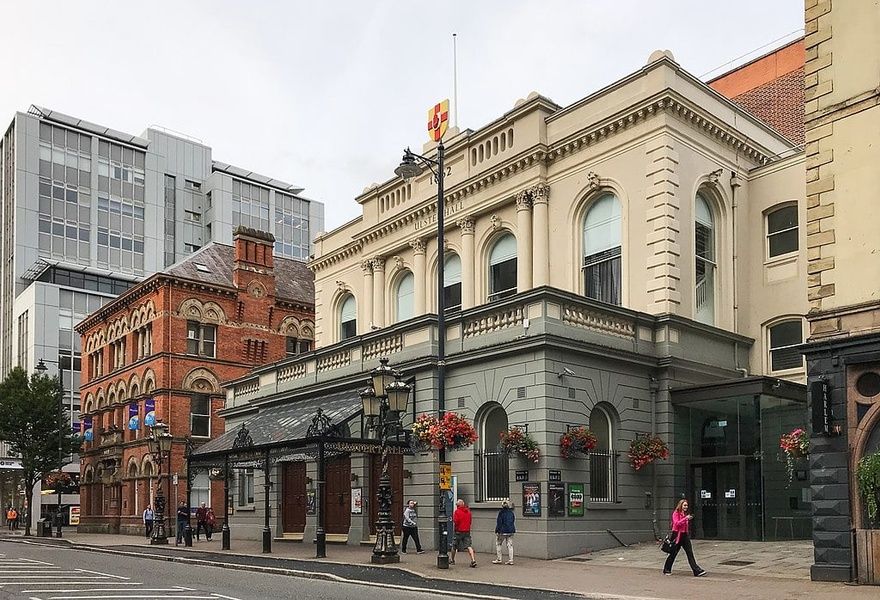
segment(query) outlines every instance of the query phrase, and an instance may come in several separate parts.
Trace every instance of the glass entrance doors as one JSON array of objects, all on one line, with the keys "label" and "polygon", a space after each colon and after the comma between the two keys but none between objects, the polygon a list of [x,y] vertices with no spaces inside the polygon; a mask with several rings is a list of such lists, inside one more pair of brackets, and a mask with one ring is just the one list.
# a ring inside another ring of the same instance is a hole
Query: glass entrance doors
[{"label": "glass entrance doors", "polygon": [[727,459],[696,460],[690,463],[689,496],[694,516],[692,531],[697,539],[737,539],[741,540],[758,539],[762,538],[759,464],[751,457],[731,457]]}]

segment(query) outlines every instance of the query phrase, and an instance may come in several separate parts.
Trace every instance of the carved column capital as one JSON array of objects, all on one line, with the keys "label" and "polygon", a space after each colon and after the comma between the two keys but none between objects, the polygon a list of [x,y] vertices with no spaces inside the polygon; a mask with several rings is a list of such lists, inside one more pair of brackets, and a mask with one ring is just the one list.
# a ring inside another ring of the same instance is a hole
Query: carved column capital
[{"label": "carved column capital", "polygon": [[515,199],[517,211],[521,211],[530,210],[532,202],[531,194],[531,190],[523,190],[515,194]]},{"label": "carved column capital", "polygon": [[462,235],[473,235],[475,232],[475,220],[470,217],[466,217],[457,221],[457,225],[461,230]]},{"label": "carved column capital", "polygon": [[409,243],[415,254],[425,254],[426,250],[426,244],[424,240],[420,238],[412,240]]},{"label": "carved column capital", "polygon": [[361,262],[361,268],[365,274],[372,272],[373,267],[373,263],[372,259],[363,259]]},{"label": "carved column capital", "polygon": [[386,261],[385,257],[374,257],[371,261],[374,272],[379,271],[384,272],[385,268]]},{"label": "carved column capital", "polygon": [[528,190],[532,204],[543,203],[549,203],[550,187],[547,185],[542,183],[534,186]]}]

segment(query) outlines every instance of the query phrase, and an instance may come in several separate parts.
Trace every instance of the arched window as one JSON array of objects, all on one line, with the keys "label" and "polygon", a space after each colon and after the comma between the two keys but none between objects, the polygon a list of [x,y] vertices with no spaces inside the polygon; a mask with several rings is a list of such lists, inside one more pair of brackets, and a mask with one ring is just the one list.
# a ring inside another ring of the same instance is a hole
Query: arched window
[{"label": "arched window", "polygon": [[602,196],[593,203],[585,216],[583,228],[583,258],[582,267],[584,279],[584,293],[589,298],[616,305],[621,304],[621,208],[619,200],[611,193]]},{"label": "arched window", "polygon": [[612,407],[599,403],[592,409],[589,420],[589,428],[596,435],[597,443],[595,450],[590,453],[590,498],[592,502],[617,502],[617,453],[615,447],[616,438],[615,427],[615,421]]},{"label": "arched window", "polygon": [[400,278],[396,287],[395,312],[395,322],[403,321],[414,317],[414,275],[410,272],[408,272]]},{"label": "arched window", "polygon": [[767,253],[769,259],[798,251],[798,209],[796,204],[791,204],[769,211],[766,216],[767,242]]},{"label": "arched window", "polygon": [[513,235],[508,233],[497,240],[493,246],[489,258],[489,301],[507,297],[515,294],[517,286],[517,266],[516,239]]},{"label": "arched window", "polygon": [[348,294],[340,305],[340,339],[345,340],[353,337],[357,335],[356,303],[354,296]]},{"label": "arched window", "polygon": [[460,257],[456,253],[451,253],[446,256],[444,264],[444,306],[446,311],[453,311],[461,309],[461,286],[462,270]]},{"label": "arched window", "polygon": [[695,320],[710,325],[714,324],[715,300],[715,273],[716,265],[714,220],[709,204],[702,194],[696,196],[695,209]]},{"label": "arched window", "polygon": [[484,407],[477,424],[481,450],[477,464],[478,471],[477,476],[477,498],[481,501],[495,501],[509,498],[509,466],[508,455],[500,449],[500,434],[508,429],[508,417],[502,406],[496,403],[490,403]]},{"label": "arched window", "polygon": [[803,368],[804,358],[798,347],[803,341],[803,327],[800,319],[781,321],[769,327],[769,357],[770,371],[775,372]]}]

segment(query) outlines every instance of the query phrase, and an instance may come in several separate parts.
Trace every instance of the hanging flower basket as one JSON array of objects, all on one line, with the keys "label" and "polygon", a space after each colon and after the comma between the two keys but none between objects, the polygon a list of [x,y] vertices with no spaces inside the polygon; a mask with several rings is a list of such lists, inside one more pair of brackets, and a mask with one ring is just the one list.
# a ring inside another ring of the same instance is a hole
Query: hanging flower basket
[{"label": "hanging flower basket", "polygon": [[659,459],[668,459],[669,455],[669,449],[667,444],[658,436],[650,434],[637,434],[630,444],[629,457],[631,466],[637,471],[643,467]]},{"label": "hanging flower basket", "polygon": [[802,428],[796,428],[790,432],[781,436],[779,445],[785,457],[787,476],[788,474],[788,485],[790,485],[793,478],[795,460],[809,455],[809,449],[810,441],[807,432]]},{"label": "hanging flower basket", "polygon": [[516,453],[530,461],[538,464],[540,457],[540,453],[537,442],[529,435],[527,431],[519,427],[514,426],[505,432],[500,433],[500,445],[504,451],[509,454]]},{"label": "hanging flower basket", "polygon": [[469,447],[477,441],[477,432],[468,420],[456,413],[446,412],[441,420],[429,415],[420,415],[412,426],[414,444],[417,450],[424,451],[445,449],[450,450],[457,450]]},{"label": "hanging flower basket", "polygon": [[594,433],[586,427],[581,426],[570,430],[563,434],[560,439],[560,449],[562,458],[569,458],[578,453],[585,454],[596,447],[597,443],[597,439]]}]

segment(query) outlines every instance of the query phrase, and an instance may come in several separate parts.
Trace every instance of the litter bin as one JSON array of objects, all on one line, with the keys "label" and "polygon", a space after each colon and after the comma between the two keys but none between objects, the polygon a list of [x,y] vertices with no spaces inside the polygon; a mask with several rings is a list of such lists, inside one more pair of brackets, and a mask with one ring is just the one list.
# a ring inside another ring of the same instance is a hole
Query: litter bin
[{"label": "litter bin", "polygon": [[52,527],[50,519],[40,519],[37,524],[37,533],[38,537],[52,537]]}]

